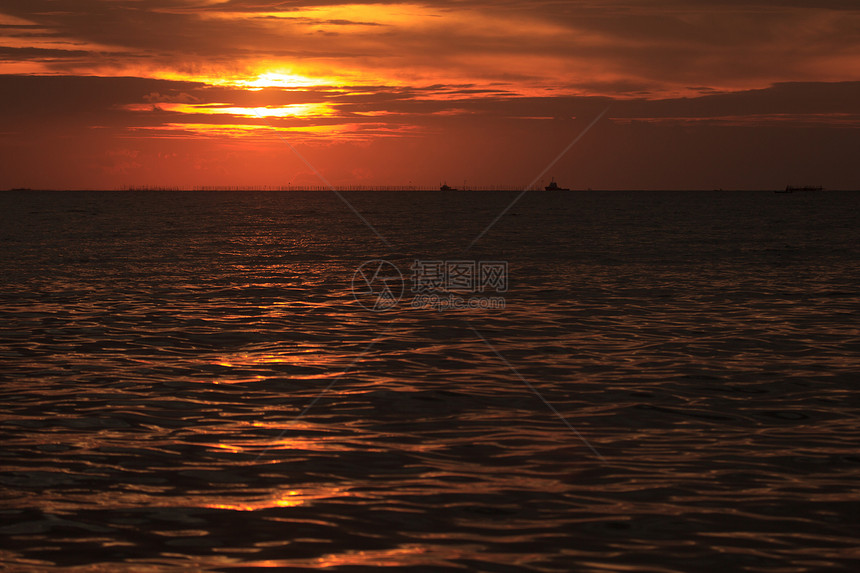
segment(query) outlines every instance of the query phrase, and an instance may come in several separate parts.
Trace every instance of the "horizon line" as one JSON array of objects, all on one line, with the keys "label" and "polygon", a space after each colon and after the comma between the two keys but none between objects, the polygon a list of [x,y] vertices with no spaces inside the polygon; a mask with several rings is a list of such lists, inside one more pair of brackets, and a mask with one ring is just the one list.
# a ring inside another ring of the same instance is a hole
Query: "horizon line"
[{"label": "horizon line", "polygon": [[[345,192],[355,191],[404,192],[481,192],[513,192],[527,190],[542,191],[546,193],[571,192],[661,191],[701,192],[770,191],[779,191],[785,187],[749,188],[597,188],[577,188],[549,190],[541,190],[539,186],[530,187],[510,185],[476,186],[465,186],[457,188],[442,189],[438,186],[433,187],[410,185],[343,185],[333,186],[335,190]],[[3,192],[72,192],[76,191],[115,192],[154,191],[171,192],[218,192],[222,191],[253,192],[293,192],[326,191],[331,192],[332,188],[324,185],[276,186],[269,185],[191,186],[135,185],[118,187],[35,188],[27,187],[0,188]],[[860,191],[860,189],[840,188],[822,188],[819,190],[834,191]]]}]

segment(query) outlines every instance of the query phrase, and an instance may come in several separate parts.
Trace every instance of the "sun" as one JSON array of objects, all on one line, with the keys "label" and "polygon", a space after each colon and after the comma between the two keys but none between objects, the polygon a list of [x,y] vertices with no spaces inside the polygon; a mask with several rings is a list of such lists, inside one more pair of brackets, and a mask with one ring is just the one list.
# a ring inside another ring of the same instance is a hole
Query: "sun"
[{"label": "sun", "polygon": [[283,89],[317,87],[315,86],[330,86],[338,84],[332,78],[316,78],[294,73],[274,72],[265,72],[252,79],[240,80],[236,81],[234,85],[242,87],[251,90],[260,90],[266,88],[279,88]]}]

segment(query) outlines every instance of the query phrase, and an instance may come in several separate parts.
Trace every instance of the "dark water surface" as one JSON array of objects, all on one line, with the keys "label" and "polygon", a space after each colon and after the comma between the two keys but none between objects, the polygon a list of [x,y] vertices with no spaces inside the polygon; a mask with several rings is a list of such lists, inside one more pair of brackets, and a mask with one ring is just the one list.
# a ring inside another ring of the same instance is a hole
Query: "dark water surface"
[{"label": "dark water surface", "polygon": [[[528,194],[470,251],[462,251],[517,194],[513,193],[355,193],[345,194],[391,244],[386,247],[334,194],[210,192],[0,193],[0,563],[16,568],[145,569],[225,569],[248,566],[361,570],[376,566],[415,571],[812,571],[860,567],[860,231],[860,193],[713,193],[643,192]],[[388,259],[406,273],[414,259],[508,261],[510,277],[505,309],[439,312],[402,305],[384,314],[367,311],[351,295],[354,270],[369,259]],[[569,421],[572,431],[529,386]]]}]

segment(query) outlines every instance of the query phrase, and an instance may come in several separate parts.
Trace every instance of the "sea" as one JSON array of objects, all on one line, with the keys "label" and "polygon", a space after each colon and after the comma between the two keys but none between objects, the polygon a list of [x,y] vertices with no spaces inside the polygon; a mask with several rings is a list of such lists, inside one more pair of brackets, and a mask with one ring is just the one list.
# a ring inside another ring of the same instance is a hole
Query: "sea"
[{"label": "sea", "polygon": [[860,553],[860,192],[508,191],[138,191],[13,191],[0,193],[0,561],[7,570],[107,571],[232,570],[271,567],[292,571],[686,572],[859,570]]}]

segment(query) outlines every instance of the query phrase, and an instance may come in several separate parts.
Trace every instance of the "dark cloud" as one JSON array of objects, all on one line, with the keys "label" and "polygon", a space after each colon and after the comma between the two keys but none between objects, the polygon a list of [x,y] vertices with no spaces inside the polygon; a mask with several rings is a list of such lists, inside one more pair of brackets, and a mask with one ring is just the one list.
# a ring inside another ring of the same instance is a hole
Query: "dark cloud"
[{"label": "dark cloud", "polygon": [[[471,85],[436,85],[420,88],[360,87],[361,93],[344,93],[343,89],[320,88],[296,91],[271,88],[255,91],[229,87],[213,87],[201,83],[135,78],[108,78],[65,76],[0,76],[0,117],[5,125],[30,122],[49,116],[60,116],[69,121],[75,118],[123,118],[119,125],[135,125],[146,113],[131,110],[133,106],[147,104],[154,114],[167,114],[158,105],[176,103],[220,108],[239,107],[253,108],[326,103],[335,111],[331,117],[315,118],[313,122],[328,124],[346,121],[365,121],[378,123],[383,114],[391,114],[390,123],[433,123],[434,115],[453,111],[488,118],[570,117],[591,113],[611,104],[610,118],[623,119],[720,118],[750,116],[821,116],[824,123],[827,116],[860,114],[860,82],[818,83],[783,83],[764,89],[712,94],[683,98],[613,100],[605,97],[566,96],[552,97],[521,97],[498,91],[475,90]],[[254,123],[254,118],[174,113],[160,118],[165,123],[186,120],[192,115],[195,121]],[[360,114],[378,114],[361,119]]]},{"label": "dark cloud", "polygon": [[139,78],[103,78],[99,77],[0,75],[0,111],[8,120],[12,117],[30,118],[37,117],[45,113],[76,114],[86,112],[105,112],[117,106],[145,101],[147,95],[154,92],[163,93],[192,92],[204,86],[200,84]]},{"label": "dark cloud", "polygon": [[29,60],[41,60],[49,58],[53,59],[62,58],[78,58],[82,56],[93,56],[93,52],[81,50],[66,50],[56,49],[34,48],[30,47],[24,48],[16,48],[0,46],[0,60],[12,60],[16,61]]},{"label": "dark cloud", "polygon": [[[860,79],[855,62],[860,58],[860,9],[855,2],[740,2],[720,0],[692,3],[672,0],[485,2],[430,1],[418,5],[422,11],[412,20],[375,21],[366,17],[325,17],[325,11],[308,17],[308,9],[341,6],[338,2],[232,1],[228,2],[59,0],[55,1],[6,0],[2,12],[30,22],[56,36],[101,47],[83,62],[79,53],[58,54],[49,69],[85,74],[88,66],[103,73],[105,64],[121,68],[134,56],[138,65],[189,72],[204,70],[238,71],[266,59],[318,67],[325,70],[352,69],[370,75],[399,75],[419,84],[424,76],[479,77],[485,81],[530,82],[567,91],[633,95],[664,94],[690,84],[733,89],[765,86],[773,82]],[[384,6],[395,2],[376,2],[381,11],[355,14],[386,16]]]}]

